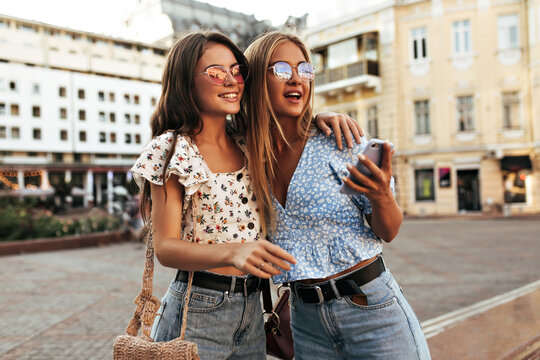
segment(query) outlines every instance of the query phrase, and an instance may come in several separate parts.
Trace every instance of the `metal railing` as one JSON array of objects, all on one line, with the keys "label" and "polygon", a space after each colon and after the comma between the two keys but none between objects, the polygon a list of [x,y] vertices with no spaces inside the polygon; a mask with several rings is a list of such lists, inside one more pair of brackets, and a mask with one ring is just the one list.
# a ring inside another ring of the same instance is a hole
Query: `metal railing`
[{"label": "metal railing", "polygon": [[379,76],[379,65],[377,61],[369,60],[364,60],[357,62],[341,66],[341,67],[323,70],[322,72],[318,72],[315,77],[315,86],[322,85],[346,79],[357,77],[363,75],[370,75]]}]

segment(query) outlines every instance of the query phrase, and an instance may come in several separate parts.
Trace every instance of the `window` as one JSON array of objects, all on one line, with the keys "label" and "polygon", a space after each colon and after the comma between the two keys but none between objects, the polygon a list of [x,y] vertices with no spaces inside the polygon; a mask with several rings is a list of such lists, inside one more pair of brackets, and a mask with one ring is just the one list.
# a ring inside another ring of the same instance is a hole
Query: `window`
[{"label": "window", "polygon": [[66,97],[66,94],[67,92],[65,87],[59,87],[59,97]]},{"label": "window", "polygon": [[378,137],[378,131],[377,110],[377,106],[372,106],[367,109],[367,130],[368,132],[371,137]]},{"label": "window", "polygon": [[124,100],[125,104],[129,104],[130,102],[130,98],[129,94],[124,94]]},{"label": "window", "polygon": [[15,139],[19,139],[20,137],[20,128],[18,127],[12,127],[11,130],[11,138]]},{"label": "window", "polygon": [[53,153],[53,156],[54,162],[60,163],[63,162],[63,153]]},{"label": "window", "polygon": [[416,201],[422,201],[431,200],[431,201],[435,199],[434,192],[434,169],[415,169],[415,195]]},{"label": "window", "polygon": [[139,114],[135,114],[134,117],[134,123],[136,124],[140,124],[140,116]]},{"label": "window", "polygon": [[125,143],[127,144],[131,144],[131,134],[125,134]]},{"label": "window", "polygon": [[507,171],[503,171],[504,195],[504,203],[527,203],[526,194],[527,170],[521,169],[523,170]]},{"label": "window", "polygon": [[112,92],[110,92],[109,95],[109,101],[111,102],[115,102],[115,94]]},{"label": "window", "polygon": [[86,136],[86,131],[80,131],[79,134],[79,141],[84,142],[86,142],[87,137]]},{"label": "window", "polygon": [[463,21],[458,21],[453,23],[452,30],[452,34],[453,54],[466,54],[470,53],[472,49],[471,38],[470,20],[465,20]]},{"label": "window", "polygon": [[116,133],[112,132],[114,133],[110,133],[110,142],[112,143],[116,143]]},{"label": "window", "polygon": [[32,93],[35,94],[40,94],[40,85],[36,83],[34,83],[32,87]]},{"label": "window", "polygon": [[83,121],[86,120],[86,114],[85,110],[79,110],[79,120]]},{"label": "window", "polygon": [[425,27],[419,28],[411,30],[411,44],[412,48],[411,51],[411,55],[413,60],[419,60],[427,58],[427,32]]},{"label": "window", "polygon": [[130,114],[126,114],[124,115],[125,121],[126,124],[130,124],[131,123],[131,119]]},{"label": "window", "polygon": [[32,116],[36,118],[39,118],[40,116],[40,107],[38,106],[33,106],[32,109]]},{"label": "window", "polygon": [[355,110],[350,110],[345,112],[348,116],[355,120],[358,120],[357,111]]},{"label": "window", "polygon": [[10,80],[9,85],[11,91],[16,92],[18,91],[17,87],[17,83],[15,81],[11,81]]},{"label": "window", "polygon": [[456,111],[459,131],[474,131],[474,119],[473,96],[461,96],[457,98]]},{"label": "window", "polygon": [[104,132],[100,132],[99,135],[99,142],[101,143],[105,143],[106,141],[106,133]]},{"label": "window", "polygon": [[99,91],[98,94],[98,100],[103,102],[104,100],[105,102],[105,93],[103,91]]},{"label": "window", "polygon": [[498,49],[501,50],[514,49],[520,46],[519,42],[518,21],[518,14],[508,14],[499,16],[497,20],[498,38]]},{"label": "window", "polygon": [[114,42],[114,46],[117,48],[121,48],[129,50],[132,49],[132,45],[127,43],[118,42]]},{"label": "window", "polygon": [[37,128],[34,128],[33,131],[33,138],[37,140],[41,139],[41,129]]},{"label": "window", "polygon": [[134,100],[133,98],[134,104],[137,104],[138,105],[140,101],[139,97],[138,95],[134,95]]},{"label": "window", "polygon": [[20,24],[16,27],[19,29],[28,32],[38,32],[37,28],[33,26],[24,24]]},{"label": "window", "polygon": [[0,116],[1,116],[5,115],[6,111],[5,103],[0,103]]},{"label": "window", "polygon": [[105,112],[99,112],[98,117],[100,122],[105,122],[106,120]]},{"label": "window", "polygon": [[11,111],[10,111],[12,116],[18,116],[19,114],[19,105],[17,104],[11,104]]},{"label": "window", "polygon": [[358,42],[356,38],[354,38],[334,44],[328,46],[328,68],[335,68],[344,65],[354,63],[358,61]]},{"label": "window", "polygon": [[81,99],[85,99],[85,90],[83,89],[79,89],[78,92],[78,98]]},{"label": "window", "polygon": [[136,144],[140,144],[141,142],[141,135],[139,134],[135,134],[135,142]]},{"label": "window", "polygon": [[151,106],[155,106],[157,102],[157,101],[156,97],[152,97],[151,100]]},{"label": "window", "polygon": [[6,138],[6,127],[4,126],[0,126],[0,138]]},{"label": "window", "polygon": [[111,113],[110,112],[109,117],[111,123],[115,123],[116,119],[115,117],[115,113]]},{"label": "window", "polygon": [[414,102],[415,116],[416,134],[419,135],[430,134],[430,128],[429,105],[429,100],[423,100]]},{"label": "window", "polygon": [[515,129],[520,128],[519,113],[519,104],[520,104],[518,92],[510,92],[502,94],[503,114],[503,128],[508,129]]},{"label": "window", "polygon": [[59,115],[60,119],[67,119],[67,109],[65,108],[60,108],[59,111]]},{"label": "window", "polygon": [[68,139],[68,134],[67,130],[60,130],[60,140],[63,141],[67,141]]}]

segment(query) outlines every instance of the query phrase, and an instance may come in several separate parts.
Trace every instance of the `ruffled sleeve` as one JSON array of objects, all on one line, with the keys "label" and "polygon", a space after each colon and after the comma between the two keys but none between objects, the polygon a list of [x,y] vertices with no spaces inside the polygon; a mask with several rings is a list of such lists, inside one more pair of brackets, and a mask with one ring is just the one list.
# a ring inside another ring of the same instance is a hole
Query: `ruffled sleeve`
[{"label": "ruffled sleeve", "polygon": [[133,167],[130,170],[137,185],[141,188],[145,180],[158,185],[163,185],[173,173],[178,176],[178,181],[185,187],[185,195],[189,196],[196,192],[202,184],[208,181],[208,174],[201,157],[185,137],[178,135],[174,149],[174,153],[168,165],[165,175],[165,182],[163,176],[163,167],[169,153],[173,149],[174,143],[173,132],[167,132],[154,138],[145,148]]}]

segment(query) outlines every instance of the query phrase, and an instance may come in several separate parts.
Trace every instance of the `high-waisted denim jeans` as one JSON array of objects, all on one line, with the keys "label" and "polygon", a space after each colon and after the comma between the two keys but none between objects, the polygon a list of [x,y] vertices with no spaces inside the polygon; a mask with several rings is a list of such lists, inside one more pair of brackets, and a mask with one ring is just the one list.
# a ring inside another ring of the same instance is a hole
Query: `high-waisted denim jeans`
[{"label": "high-waisted denim jeans", "polygon": [[[193,285],[187,315],[187,326],[185,339],[196,343],[199,350],[199,355],[202,360],[227,359],[266,359],[265,336],[259,290],[246,297],[241,293],[233,293],[211,290]],[[156,341],[168,341],[180,336],[184,298],[187,284],[179,281],[173,281],[162,300],[162,304],[155,319],[151,336]]]},{"label": "high-waisted denim jeans", "polygon": [[389,360],[430,359],[427,343],[418,320],[392,275],[387,269],[377,278],[360,287],[367,298],[367,305],[358,305],[348,296],[318,304],[304,304],[293,292],[290,297],[291,313],[291,326],[293,330],[295,356],[295,360],[330,359],[380,359]]}]

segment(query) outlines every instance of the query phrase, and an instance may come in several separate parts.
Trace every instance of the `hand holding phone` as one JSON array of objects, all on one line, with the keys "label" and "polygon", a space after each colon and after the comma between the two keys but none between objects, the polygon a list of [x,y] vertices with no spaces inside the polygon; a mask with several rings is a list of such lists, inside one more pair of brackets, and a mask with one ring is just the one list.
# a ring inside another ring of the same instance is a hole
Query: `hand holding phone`
[{"label": "hand holding phone", "polygon": [[[377,167],[381,166],[382,157],[384,149],[383,145],[385,141],[378,139],[370,139],[361,154],[370,159]],[[372,176],[371,171],[363,164],[358,160],[355,166],[361,173],[369,177]],[[354,190],[349,187],[345,184],[343,184],[340,189],[340,193],[346,194],[357,195],[358,193]],[[349,179],[356,184],[361,185],[352,175],[349,175]],[[391,151],[394,147],[392,143],[390,143]]]}]

